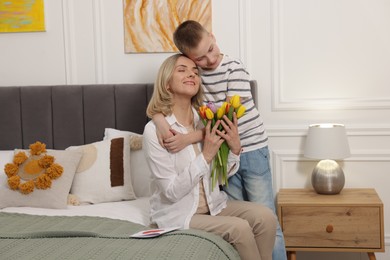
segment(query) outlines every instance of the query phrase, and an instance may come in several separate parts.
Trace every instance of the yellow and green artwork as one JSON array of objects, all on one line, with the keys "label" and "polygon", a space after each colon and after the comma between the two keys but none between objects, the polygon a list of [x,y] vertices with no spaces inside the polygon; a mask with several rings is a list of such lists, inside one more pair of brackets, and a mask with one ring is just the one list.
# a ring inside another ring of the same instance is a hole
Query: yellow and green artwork
[{"label": "yellow and green artwork", "polygon": [[177,49],[173,42],[172,36],[174,31],[179,24],[186,20],[195,20],[201,23],[207,30],[211,32],[212,9],[212,0],[178,0],[174,1],[168,0],[123,0],[124,22],[125,53],[165,52],[176,52]]},{"label": "yellow and green artwork", "polygon": [[44,6],[44,0],[0,0],[0,32],[30,32],[45,31]]}]

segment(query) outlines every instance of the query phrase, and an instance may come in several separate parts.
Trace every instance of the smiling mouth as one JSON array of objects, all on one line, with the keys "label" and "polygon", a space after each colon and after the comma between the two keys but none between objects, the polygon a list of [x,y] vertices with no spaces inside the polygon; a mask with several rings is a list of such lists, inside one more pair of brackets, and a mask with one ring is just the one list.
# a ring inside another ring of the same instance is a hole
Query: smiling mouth
[{"label": "smiling mouth", "polygon": [[190,85],[188,84],[195,85],[195,82],[190,81],[187,81],[183,83],[188,85]]}]

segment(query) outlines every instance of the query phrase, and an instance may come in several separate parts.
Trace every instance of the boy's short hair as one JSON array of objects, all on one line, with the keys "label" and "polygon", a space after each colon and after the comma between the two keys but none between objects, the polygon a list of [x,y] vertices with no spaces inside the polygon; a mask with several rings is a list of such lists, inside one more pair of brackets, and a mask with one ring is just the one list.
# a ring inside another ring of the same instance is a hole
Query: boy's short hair
[{"label": "boy's short hair", "polygon": [[187,20],[182,23],[178,26],[173,34],[173,39],[176,46],[179,50],[182,53],[187,55],[190,50],[197,47],[202,38],[204,34],[209,32],[198,22],[193,20]]}]

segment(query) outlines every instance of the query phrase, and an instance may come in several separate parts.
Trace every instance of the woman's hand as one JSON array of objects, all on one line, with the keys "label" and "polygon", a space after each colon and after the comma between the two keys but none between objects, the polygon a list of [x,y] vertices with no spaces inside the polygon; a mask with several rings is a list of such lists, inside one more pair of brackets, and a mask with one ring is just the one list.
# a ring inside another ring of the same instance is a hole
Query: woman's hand
[{"label": "woman's hand", "polygon": [[230,149],[234,154],[239,155],[241,151],[241,146],[239,134],[238,129],[238,122],[237,117],[235,111],[233,114],[233,122],[231,122],[225,114],[223,117],[224,120],[221,120],[221,123],[225,131],[221,131],[217,130],[217,134],[221,136],[224,140],[225,139]]},{"label": "woman's hand", "polygon": [[203,147],[203,151],[202,152],[204,157],[209,165],[217,153],[219,149],[219,148],[224,141],[224,139],[216,133],[221,121],[219,119],[214,126],[210,132],[211,123],[210,119],[205,128],[205,135]]}]

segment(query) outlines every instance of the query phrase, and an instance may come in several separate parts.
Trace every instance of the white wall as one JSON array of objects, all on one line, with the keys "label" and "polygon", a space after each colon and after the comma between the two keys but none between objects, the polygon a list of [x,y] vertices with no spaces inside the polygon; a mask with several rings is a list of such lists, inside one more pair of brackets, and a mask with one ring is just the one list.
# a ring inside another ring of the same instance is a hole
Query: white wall
[{"label": "white wall", "polygon": [[[246,1],[245,7],[250,12],[250,38],[246,43],[248,47],[248,62],[252,77],[259,81],[260,89],[260,110],[263,114],[270,138],[275,189],[288,188],[311,187],[310,174],[316,163],[303,157],[303,147],[308,124],[327,122],[342,123],[346,125],[352,155],[342,163],[346,177],[346,187],[372,187],[376,189],[384,203],[385,211],[385,229],[386,253],[377,253],[377,259],[390,259],[390,208],[390,192],[388,188],[390,181],[390,36],[390,2],[385,0],[329,0],[325,1],[301,0],[263,0],[259,1]],[[299,253],[298,259],[368,259],[365,253]]]},{"label": "white wall", "polygon": [[[140,82],[152,82],[160,64],[170,53],[124,54],[124,34],[122,0],[85,0],[81,1],[71,0],[51,0],[45,2],[46,32],[22,33],[0,33],[0,85],[73,84]],[[239,38],[230,35],[239,35],[239,2],[235,0],[220,0],[213,3],[213,30],[221,42],[221,46],[229,55],[239,56]],[[217,12],[223,7],[226,12]],[[229,34],[225,31],[229,27]]]},{"label": "white wall", "polygon": [[[342,162],[346,176],[346,187],[372,187],[377,190],[385,206],[385,229],[386,250],[390,250],[390,192],[387,187],[390,182],[390,33],[390,1],[381,0],[213,0],[213,31],[223,52],[241,58],[247,66],[252,78],[259,82],[260,111],[264,118],[269,134],[275,189],[310,187],[310,173],[316,162],[303,157],[303,146],[308,125],[312,123],[327,122],[345,123],[347,129],[352,155]],[[45,2],[47,32],[29,33],[0,33],[0,86],[56,84],[129,83],[152,82],[160,64],[171,53],[125,54],[121,0],[51,0]],[[299,253],[299,259],[368,259],[364,253]],[[390,259],[390,252],[376,254],[379,260]]]}]

